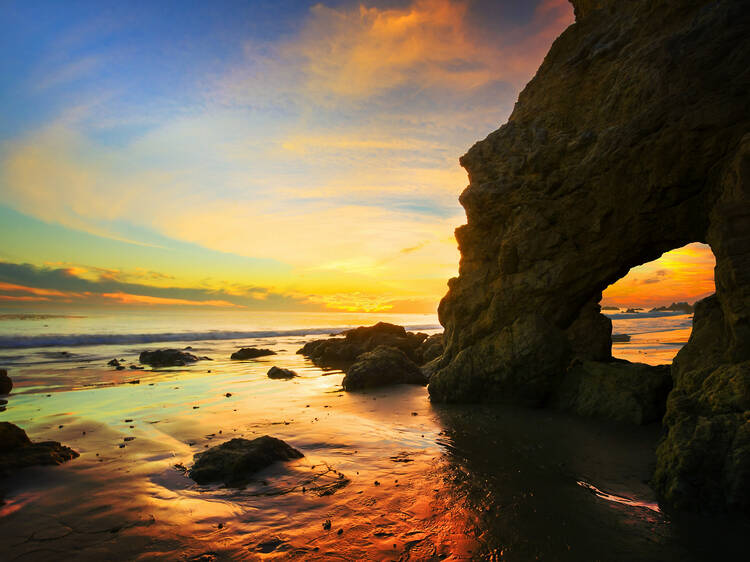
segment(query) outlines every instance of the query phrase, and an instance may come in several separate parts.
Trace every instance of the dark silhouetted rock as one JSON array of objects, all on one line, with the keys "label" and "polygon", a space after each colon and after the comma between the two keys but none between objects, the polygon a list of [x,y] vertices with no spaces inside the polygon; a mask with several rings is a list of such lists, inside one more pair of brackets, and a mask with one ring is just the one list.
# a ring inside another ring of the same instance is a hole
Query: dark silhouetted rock
[{"label": "dark silhouetted rock", "polygon": [[627,334],[612,334],[611,339],[611,340],[614,344],[614,342],[621,343],[630,342],[631,338],[631,336]]},{"label": "dark silhouetted rock", "polygon": [[443,349],[443,334],[436,334],[426,338],[420,347],[420,351],[421,359],[420,364],[427,364],[442,355]]},{"label": "dark silhouetted rock", "polygon": [[190,353],[175,349],[163,349],[158,350],[141,352],[139,359],[140,363],[149,365],[154,368],[168,367],[173,366],[184,366],[198,361],[199,358]]},{"label": "dark silhouetted rock", "polygon": [[6,369],[0,369],[0,395],[6,395],[10,393],[13,387],[12,379],[8,375]]},{"label": "dark silhouetted rock", "polygon": [[276,462],[291,460],[303,457],[301,452],[279,439],[268,436],[263,436],[252,440],[240,438],[235,438],[195,455],[195,463],[188,473],[189,477],[200,484],[220,482],[230,485],[241,485],[249,481],[254,473]]},{"label": "dark silhouetted rock", "polygon": [[557,407],[585,416],[604,418],[642,425],[661,421],[665,411],[667,396],[673,386],[669,365],[655,366],[624,361],[604,362],[585,361],[573,365],[565,375],[553,401]]},{"label": "dark silhouetted rock", "polygon": [[396,384],[426,384],[427,380],[420,368],[399,349],[385,346],[379,346],[372,351],[362,354],[357,360],[347,371],[342,383],[343,388],[348,391],[365,389]]},{"label": "dark silhouetted rock", "polygon": [[689,304],[686,302],[677,302],[672,304],[668,306],[664,306],[651,309],[650,312],[669,312],[690,313],[694,313],[694,306]]},{"label": "dark silhouetted rock", "polygon": [[119,367],[121,366],[119,360],[116,358],[112,359],[106,364],[109,366],[115,367]]},{"label": "dark silhouetted rock", "polygon": [[274,366],[269,369],[267,373],[268,378],[275,379],[289,379],[297,377],[298,375],[295,371],[288,369],[281,368]]},{"label": "dark silhouetted rock", "polygon": [[626,314],[635,314],[639,313],[643,311],[643,309],[639,308],[628,308],[623,312]]},{"label": "dark silhouetted rock", "polygon": [[[715,256],[716,296],[696,305],[694,333],[673,364],[674,385],[663,421],[667,433],[657,452],[655,488],[664,500],[680,507],[732,507],[750,511],[750,454],[746,376],[750,359],[750,118],[748,107],[750,44],[750,11],[742,0],[718,0],[708,3],[689,0],[573,0],[577,19],[554,43],[538,71],[520,95],[509,122],[472,147],[461,160],[471,182],[460,197],[468,223],[455,231],[461,253],[459,276],[449,281],[449,290],[439,307],[440,322],[445,326],[444,351],[429,387],[433,401],[511,401],[545,405],[571,361],[601,360],[601,342],[611,340],[606,325],[594,311],[604,288],[622,278],[631,268],[656,259],[665,252],[699,240],[709,244]],[[571,326],[600,326],[601,339]]]},{"label": "dark silhouetted rock", "polygon": [[304,355],[320,366],[346,369],[362,354],[373,350],[381,345],[399,349],[418,365],[429,361],[424,359],[424,353],[429,349],[431,353],[442,353],[442,340],[435,337],[428,338],[427,334],[416,332],[407,332],[402,326],[381,322],[375,325],[367,327],[360,327],[342,332],[343,338],[339,337],[330,338],[308,342],[297,353]]},{"label": "dark silhouetted rock", "polygon": [[241,348],[240,350],[231,354],[231,359],[236,360],[245,360],[254,359],[260,357],[267,356],[276,355],[276,352],[268,349],[254,348]]},{"label": "dark silhouetted rock", "polygon": [[29,439],[24,430],[17,426],[8,422],[0,422],[0,477],[8,475],[20,469],[37,465],[56,465],[80,456],[77,452],[57,442],[52,441],[32,443]]}]

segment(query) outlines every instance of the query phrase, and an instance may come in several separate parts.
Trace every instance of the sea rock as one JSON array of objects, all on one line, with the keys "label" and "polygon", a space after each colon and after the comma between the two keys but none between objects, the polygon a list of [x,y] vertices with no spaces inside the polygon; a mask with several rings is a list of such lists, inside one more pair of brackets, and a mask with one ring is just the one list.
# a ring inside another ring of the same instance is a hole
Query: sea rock
[{"label": "sea rock", "polygon": [[612,343],[623,343],[630,342],[631,340],[631,336],[627,334],[612,334],[611,339]]},{"label": "sea rock", "polygon": [[657,307],[650,310],[650,312],[671,312],[690,313],[694,313],[694,306],[686,302],[680,302],[674,303],[668,306]]},{"label": "sea rock", "polygon": [[442,355],[443,349],[443,334],[434,334],[425,339],[420,348],[420,357],[421,359],[420,364],[427,364]]},{"label": "sea rock", "polygon": [[6,369],[0,369],[0,395],[5,395],[10,394],[11,390],[12,390],[13,384],[11,379],[8,375]]},{"label": "sea rock", "polygon": [[[673,365],[674,388],[667,402],[666,437],[657,452],[656,489],[664,501],[686,507],[733,507],[750,510],[750,449],[747,445],[749,411],[743,398],[744,371],[750,358],[750,118],[748,107],[750,44],[750,13],[744,1],[718,0],[708,3],[689,0],[573,0],[577,19],[554,43],[538,71],[520,95],[509,122],[472,147],[461,160],[471,182],[460,197],[468,223],[455,231],[461,254],[459,276],[449,281],[449,290],[439,306],[439,318],[445,329],[445,349],[428,388],[433,401],[510,401],[544,405],[572,361],[602,360],[601,339],[572,328],[583,314],[590,318],[582,323],[594,327],[590,308],[600,301],[602,290],[625,275],[631,268],[653,260],[665,252],[698,241],[710,244],[716,259],[716,295],[705,306],[696,305],[694,334]],[[707,330],[697,337],[699,323]]]},{"label": "sea rock", "polygon": [[665,411],[667,396],[672,388],[672,381],[669,365],[654,366],[624,361],[601,362],[583,361],[575,364],[568,370],[559,387],[553,402],[558,408],[571,411],[579,415],[608,419],[642,425],[661,421]]},{"label": "sea rock", "polygon": [[259,357],[275,355],[277,353],[269,349],[255,348],[249,347],[247,348],[241,348],[239,351],[232,353],[230,358],[233,360],[243,360],[254,359]]},{"label": "sea rock", "polygon": [[112,359],[107,363],[108,366],[117,367],[121,366],[119,360],[116,358]]},{"label": "sea rock", "polygon": [[36,465],[57,465],[80,456],[77,452],[54,441],[32,443],[22,428],[8,422],[0,422],[0,477],[7,476],[20,469]]},{"label": "sea rock", "polygon": [[140,363],[149,365],[154,368],[168,367],[173,366],[184,366],[196,362],[201,359],[190,353],[175,349],[161,349],[159,350],[141,352],[139,358]]},{"label": "sea rock", "polygon": [[413,361],[421,365],[430,360],[425,358],[425,354],[442,353],[442,339],[419,332],[407,332],[402,326],[381,322],[372,326],[366,327],[360,327],[342,332],[343,338],[336,337],[312,341],[304,345],[297,353],[307,356],[317,365],[327,367],[347,368],[362,354],[373,350],[377,347],[382,345],[399,349]]},{"label": "sea rock", "polygon": [[372,351],[360,355],[356,362],[348,369],[342,383],[343,388],[348,391],[365,389],[395,384],[419,384],[423,385],[427,383],[427,379],[417,364],[399,349],[381,345]]},{"label": "sea rock", "polygon": [[289,369],[281,368],[274,366],[269,369],[267,373],[268,378],[275,379],[289,379],[297,377],[299,375],[294,371]]},{"label": "sea rock", "polygon": [[276,462],[296,459],[304,456],[301,452],[279,439],[267,435],[251,440],[240,438],[235,438],[195,455],[195,463],[188,473],[189,477],[199,484],[205,484],[215,482],[222,482],[227,485],[236,486],[246,483],[254,473]]}]

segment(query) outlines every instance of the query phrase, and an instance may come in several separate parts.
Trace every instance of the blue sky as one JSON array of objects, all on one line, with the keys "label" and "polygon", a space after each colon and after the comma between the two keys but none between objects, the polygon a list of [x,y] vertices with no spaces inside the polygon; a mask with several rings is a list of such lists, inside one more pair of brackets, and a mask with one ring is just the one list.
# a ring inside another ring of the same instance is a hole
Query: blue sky
[{"label": "blue sky", "polygon": [[[263,0],[238,2],[3,2],[0,68],[0,210],[2,306],[76,306],[84,297],[65,295],[55,270],[79,280],[92,303],[118,305],[171,304],[192,300],[252,307],[351,310],[433,311],[459,261],[452,230],[466,220],[456,198],[467,182],[457,157],[507,119],[519,90],[532,76],[554,38],[572,21],[572,9],[565,0],[519,1],[424,0],[323,3]],[[126,284],[131,298],[108,298],[113,277]]]}]

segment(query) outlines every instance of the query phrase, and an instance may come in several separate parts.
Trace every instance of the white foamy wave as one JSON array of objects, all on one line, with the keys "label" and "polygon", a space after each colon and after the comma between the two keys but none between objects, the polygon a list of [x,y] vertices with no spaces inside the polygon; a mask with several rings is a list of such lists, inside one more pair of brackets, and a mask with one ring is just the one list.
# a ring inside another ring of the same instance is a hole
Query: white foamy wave
[{"label": "white foamy wave", "polygon": [[[36,348],[47,347],[60,347],[133,344],[148,343],[186,342],[267,338],[285,336],[325,335],[338,333],[349,328],[340,327],[334,328],[313,328],[290,330],[181,332],[167,333],[129,334],[49,334],[20,336],[0,336],[0,349]],[[442,329],[440,325],[418,325],[405,327],[409,331]]]}]

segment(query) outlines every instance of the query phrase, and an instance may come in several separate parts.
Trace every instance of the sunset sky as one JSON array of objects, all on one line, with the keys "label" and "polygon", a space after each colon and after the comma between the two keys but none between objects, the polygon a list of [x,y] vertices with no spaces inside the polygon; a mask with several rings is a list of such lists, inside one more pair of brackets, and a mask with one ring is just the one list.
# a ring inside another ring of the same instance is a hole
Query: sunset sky
[{"label": "sunset sky", "polygon": [[[326,1],[246,0],[217,2],[4,2],[0,28],[0,239],[0,308],[171,306],[238,307],[260,310],[328,310],[433,312],[457,268],[458,254],[452,230],[466,220],[457,198],[468,182],[457,157],[505,121],[521,88],[531,78],[554,38],[574,20],[568,0],[492,0]],[[695,245],[636,270],[605,294],[604,304],[660,304],[697,298],[713,291],[712,255],[706,246]]]}]

